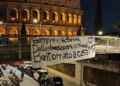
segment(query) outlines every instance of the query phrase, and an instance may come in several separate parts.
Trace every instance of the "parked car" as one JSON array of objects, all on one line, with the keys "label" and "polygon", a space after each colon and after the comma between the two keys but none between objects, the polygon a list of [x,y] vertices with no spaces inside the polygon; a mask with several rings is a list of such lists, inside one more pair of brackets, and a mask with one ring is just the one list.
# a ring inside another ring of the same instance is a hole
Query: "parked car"
[{"label": "parked car", "polygon": [[14,61],[12,65],[16,67],[20,66],[18,65],[22,63],[19,61],[15,61],[15,63]]},{"label": "parked car", "polygon": [[20,63],[18,67],[21,68],[27,69],[25,68],[29,67],[32,67],[31,61],[24,61]]},{"label": "parked car", "polygon": [[41,80],[41,76],[43,73],[47,75],[48,75],[48,72],[45,70],[38,70],[33,73],[33,78],[39,82]]},{"label": "parked car", "polygon": [[63,83],[63,81],[61,77],[59,76],[48,76],[48,78],[46,80],[46,86],[64,86]]},{"label": "parked car", "polygon": [[34,72],[36,72],[36,71],[41,69],[41,67],[36,68],[29,66],[31,67],[27,67],[25,70],[25,73],[30,76],[33,77]]}]

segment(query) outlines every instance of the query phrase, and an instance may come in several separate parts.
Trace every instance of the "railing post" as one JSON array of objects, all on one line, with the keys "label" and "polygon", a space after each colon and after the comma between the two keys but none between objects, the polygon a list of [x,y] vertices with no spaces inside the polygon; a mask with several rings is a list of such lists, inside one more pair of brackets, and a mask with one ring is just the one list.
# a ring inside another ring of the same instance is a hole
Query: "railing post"
[{"label": "railing post", "polygon": [[107,39],[106,42],[107,40],[106,47],[106,52],[108,52],[108,48],[109,44],[107,43],[109,43],[109,39],[107,37]]},{"label": "railing post", "polygon": [[117,45],[118,43],[118,52],[120,52],[120,39],[116,39],[118,40]]},{"label": "railing post", "polygon": [[19,58],[21,61],[21,38],[19,38]]}]

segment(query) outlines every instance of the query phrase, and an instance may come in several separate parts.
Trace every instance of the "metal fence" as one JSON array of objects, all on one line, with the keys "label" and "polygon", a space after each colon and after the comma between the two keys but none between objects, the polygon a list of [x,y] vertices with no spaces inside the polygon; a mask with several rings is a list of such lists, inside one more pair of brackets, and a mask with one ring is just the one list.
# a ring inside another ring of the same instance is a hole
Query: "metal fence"
[{"label": "metal fence", "polygon": [[[95,39],[96,48],[96,52],[97,54],[101,54],[102,52],[102,54],[113,53],[120,53],[120,38],[116,37],[104,36],[93,36]],[[26,45],[27,46],[31,44],[32,37],[35,36],[42,36],[40,35],[21,35],[23,36],[17,35],[9,35],[3,36],[5,35],[1,36],[0,37],[0,44],[1,48],[3,46],[17,46],[19,48],[24,45],[25,46]],[[10,41],[12,40],[14,40],[14,41]],[[26,49],[28,49],[27,47]],[[10,39],[11,37],[11,40]]]},{"label": "metal fence", "polygon": [[120,38],[116,37],[104,36],[93,36],[95,37],[96,51],[97,54],[101,54],[102,52],[102,54],[113,53],[120,53]]}]

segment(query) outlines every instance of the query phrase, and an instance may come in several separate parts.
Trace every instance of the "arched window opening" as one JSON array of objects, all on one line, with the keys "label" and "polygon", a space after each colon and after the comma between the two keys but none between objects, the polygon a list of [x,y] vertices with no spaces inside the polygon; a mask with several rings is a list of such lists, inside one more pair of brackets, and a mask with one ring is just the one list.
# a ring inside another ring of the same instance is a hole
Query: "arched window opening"
[{"label": "arched window opening", "polygon": [[4,21],[5,19],[5,9],[4,8],[0,8],[0,20]]},{"label": "arched window opening", "polygon": [[70,14],[68,14],[69,18],[69,23],[72,24],[72,15]]},{"label": "arched window opening", "polygon": [[50,31],[46,30],[44,30],[43,35],[50,35]]},{"label": "arched window opening", "polygon": [[75,13],[74,18],[74,24],[77,24],[77,15]]},{"label": "arched window opening", "polygon": [[0,28],[0,35],[1,35],[5,34],[5,30],[2,28]]},{"label": "arched window opening", "polygon": [[60,21],[63,22],[62,17],[63,17],[61,13],[60,15]]},{"label": "arched window opening", "polygon": [[69,24],[69,15],[67,15],[67,21]]},{"label": "arched window opening", "polygon": [[77,32],[73,32],[73,35],[76,36],[77,34]]},{"label": "arched window opening", "polygon": [[39,35],[39,30],[35,29],[33,31],[33,35]]},{"label": "arched window opening", "polygon": [[28,11],[24,10],[22,12],[22,19],[23,21],[27,21],[27,12]]},{"label": "arched window opening", "polygon": [[52,13],[52,21],[55,22],[55,15],[56,17],[55,13]]},{"label": "arched window opening", "polygon": [[44,10],[43,15],[43,20],[47,20],[47,14]]},{"label": "arched window opening", "polygon": [[81,25],[81,16],[79,14],[78,19],[78,25]]},{"label": "arched window opening", "polygon": [[[10,35],[13,35],[18,34],[18,31],[15,29],[11,29],[9,32]],[[17,43],[18,42],[18,38],[9,38],[9,41],[13,43]]]},{"label": "arched window opening", "polygon": [[33,12],[33,19],[37,19],[38,18],[37,11],[35,9]]},{"label": "arched window opening", "polygon": [[62,30],[62,36],[65,36],[66,35],[64,30],[63,32]]},{"label": "arched window opening", "polygon": [[52,34],[52,35],[57,36],[58,36],[58,31],[56,30],[54,30]]},{"label": "arched window opening", "polygon": [[15,9],[11,9],[10,12],[10,18],[13,22],[15,20],[17,16],[16,17],[17,14]]},{"label": "arched window opening", "polygon": [[65,13],[61,13],[60,16],[60,22],[65,22]]},{"label": "arched window opening", "polygon": [[68,31],[68,36],[72,36],[72,32],[70,31]]}]

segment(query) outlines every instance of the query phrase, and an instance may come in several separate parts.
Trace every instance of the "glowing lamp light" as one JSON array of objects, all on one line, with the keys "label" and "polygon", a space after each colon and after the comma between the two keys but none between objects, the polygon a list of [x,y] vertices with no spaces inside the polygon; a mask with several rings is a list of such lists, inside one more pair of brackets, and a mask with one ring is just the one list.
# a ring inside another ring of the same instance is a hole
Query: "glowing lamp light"
[{"label": "glowing lamp light", "polygon": [[101,35],[104,33],[101,31],[99,31],[98,34]]}]

